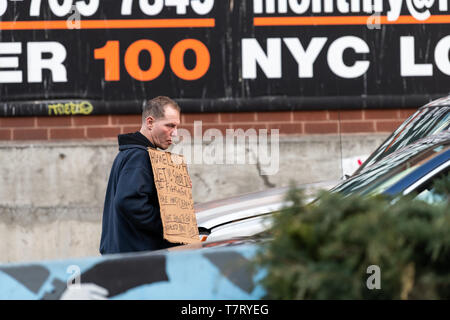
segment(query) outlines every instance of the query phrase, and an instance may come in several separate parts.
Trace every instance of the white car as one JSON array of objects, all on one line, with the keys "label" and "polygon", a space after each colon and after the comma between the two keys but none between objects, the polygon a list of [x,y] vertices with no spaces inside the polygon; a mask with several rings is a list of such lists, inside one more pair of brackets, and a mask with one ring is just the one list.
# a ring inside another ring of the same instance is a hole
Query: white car
[{"label": "white car", "polygon": [[[203,241],[218,241],[240,237],[248,237],[253,236],[266,230],[270,227],[271,223],[269,216],[273,213],[278,211],[289,204],[285,199],[290,187],[275,188],[260,192],[251,193],[219,200],[194,205],[200,235]],[[334,180],[296,186],[300,189],[303,189],[308,200],[313,200],[319,190],[327,190],[336,185],[339,181]]]}]

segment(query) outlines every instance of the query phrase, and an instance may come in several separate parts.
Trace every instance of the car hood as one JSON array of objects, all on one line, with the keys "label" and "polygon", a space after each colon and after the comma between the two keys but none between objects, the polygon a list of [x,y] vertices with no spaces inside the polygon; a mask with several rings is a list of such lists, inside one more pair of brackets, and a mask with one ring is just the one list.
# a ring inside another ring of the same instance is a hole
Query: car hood
[{"label": "car hood", "polygon": [[[196,214],[198,226],[209,229],[215,226],[225,223],[274,212],[279,210],[290,203],[285,199],[290,187],[281,187],[279,188],[274,188],[259,192],[251,193],[219,200],[196,204],[194,208]],[[339,180],[330,180],[314,183],[297,185],[297,188],[304,190],[306,196],[308,201],[312,201],[319,190],[327,190],[337,184]]]}]

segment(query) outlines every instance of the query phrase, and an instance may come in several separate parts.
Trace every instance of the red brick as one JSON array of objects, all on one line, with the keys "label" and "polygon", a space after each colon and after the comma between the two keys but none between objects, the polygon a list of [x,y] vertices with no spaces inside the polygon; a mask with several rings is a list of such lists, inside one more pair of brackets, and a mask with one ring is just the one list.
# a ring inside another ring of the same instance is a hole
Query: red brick
[{"label": "red brick", "polygon": [[343,110],[339,111],[329,111],[329,119],[332,120],[362,120],[363,118],[363,111],[361,110]]},{"label": "red brick", "polygon": [[6,129],[4,130],[0,130],[0,140],[11,140],[12,136],[12,134],[11,130]]},{"label": "red brick", "polygon": [[327,111],[294,111],[293,114],[293,120],[296,121],[314,121],[327,120]]},{"label": "red brick", "polygon": [[81,139],[85,138],[85,133],[83,128],[63,128],[59,129],[50,129],[49,136],[50,139]]},{"label": "red brick", "polygon": [[[222,134],[226,135],[226,129],[230,129],[232,127],[231,124],[203,124],[202,122],[201,129],[201,135],[203,135],[207,129],[217,129],[222,132]],[[192,124],[184,124],[178,127],[178,129],[184,129],[189,131],[191,135],[192,139],[194,136],[194,125]]]},{"label": "red brick", "polygon": [[70,127],[71,125],[71,117],[63,116],[59,117],[38,117],[37,120],[37,126],[40,127]]},{"label": "red brick", "polygon": [[9,127],[13,128],[20,127],[34,127],[35,125],[35,117],[9,117],[5,118],[0,118],[0,127],[2,128]]},{"label": "red brick", "polygon": [[257,121],[274,122],[280,122],[284,121],[289,122],[291,121],[292,112],[288,111],[284,112],[260,112],[256,113]]},{"label": "red brick", "polygon": [[337,133],[338,131],[338,127],[337,122],[318,122],[312,123],[314,122],[309,122],[304,124],[305,128],[305,133],[308,134],[324,134]]},{"label": "red brick", "polygon": [[227,123],[232,122],[230,123],[237,122],[251,122],[256,120],[256,114],[253,112],[237,112],[233,113],[220,113],[220,121],[223,123]]},{"label": "red brick", "polygon": [[301,134],[304,132],[303,125],[302,123],[269,123],[267,126],[269,135],[272,129],[277,129],[279,130],[279,134]]},{"label": "red brick", "polygon": [[193,124],[194,121],[202,121],[202,123],[218,123],[219,121],[219,114],[217,113],[192,113],[188,114],[182,114],[182,123],[185,124]]},{"label": "red brick", "polygon": [[121,133],[133,133],[140,130],[141,126],[139,125],[135,125],[137,126],[123,126],[121,129]]},{"label": "red brick", "polygon": [[400,111],[399,118],[404,120],[406,119],[417,111],[419,109],[401,109]]},{"label": "red brick", "polygon": [[119,127],[95,127],[89,128],[88,126],[87,131],[87,137],[90,138],[117,138],[117,137],[121,132],[121,128]]},{"label": "red brick", "polygon": [[74,116],[72,119],[74,127],[75,126],[93,126],[104,125],[108,125],[109,121],[109,116],[105,115],[93,115],[91,116]]},{"label": "red brick", "polygon": [[234,123],[236,124],[231,124],[231,128],[235,129],[233,130],[240,129],[246,131],[249,129],[255,129],[257,133],[261,129],[267,129],[267,128],[266,124],[262,123],[252,123],[248,124],[242,123]]},{"label": "red brick", "polygon": [[340,124],[340,128],[342,133],[357,133],[374,132],[375,130],[373,121],[342,121]]},{"label": "red brick", "polygon": [[13,131],[13,140],[47,140],[48,138],[48,134],[47,129],[16,129],[14,130]]},{"label": "red brick", "polygon": [[393,120],[391,121],[376,121],[376,131],[379,132],[392,132],[398,128],[402,123],[404,121],[397,121]]},{"label": "red brick", "polygon": [[399,114],[398,110],[366,110],[364,111],[365,117],[365,119],[398,119],[398,114]]},{"label": "red brick", "polygon": [[134,125],[134,124],[140,127],[142,123],[142,116],[140,115],[112,115],[111,118],[111,122],[113,125],[122,124],[127,124]]},{"label": "red brick", "polygon": [[213,125],[202,125],[202,135],[204,134],[206,130],[211,129],[217,129],[221,131],[223,135],[226,135],[226,129],[231,129],[231,125],[227,124],[217,124]]}]

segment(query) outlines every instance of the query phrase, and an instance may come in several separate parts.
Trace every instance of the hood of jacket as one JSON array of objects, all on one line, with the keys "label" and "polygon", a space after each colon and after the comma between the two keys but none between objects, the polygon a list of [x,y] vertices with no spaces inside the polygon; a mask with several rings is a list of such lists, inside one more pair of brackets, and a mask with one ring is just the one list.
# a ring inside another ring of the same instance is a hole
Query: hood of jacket
[{"label": "hood of jacket", "polygon": [[119,150],[123,150],[131,148],[143,148],[147,149],[148,147],[155,148],[156,148],[143,134],[138,131],[137,132],[118,135],[118,138]]}]

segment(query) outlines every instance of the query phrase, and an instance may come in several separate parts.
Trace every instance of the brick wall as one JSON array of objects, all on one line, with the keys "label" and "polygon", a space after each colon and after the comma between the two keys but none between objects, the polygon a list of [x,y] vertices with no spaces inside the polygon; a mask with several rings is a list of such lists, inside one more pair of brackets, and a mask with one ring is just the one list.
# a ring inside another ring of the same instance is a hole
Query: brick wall
[{"label": "brick wall", "polygon": [[[258,129],[279,129],[280,135],[331,134],[340,132],[348,134],[355,133],[382,133],[391,132],[417,109],[399,109],[397,110],[361,110],[321,111],[255,112],[231,113],[208,113],[182,114],[181,127],[187,129],[193,134],[193,121],[202,121],[203,132],[210,128],[217,128],[225,134],[225,129],[236,129],[240,128],[246,130],[250,128]],[[140,115],[99,115],[92,116],[28,117],[0,118],[0,140],[47,140],[82,139],[99,139],[116,138],[118,134],[137,131],[140,127],[141,119]]]}]

